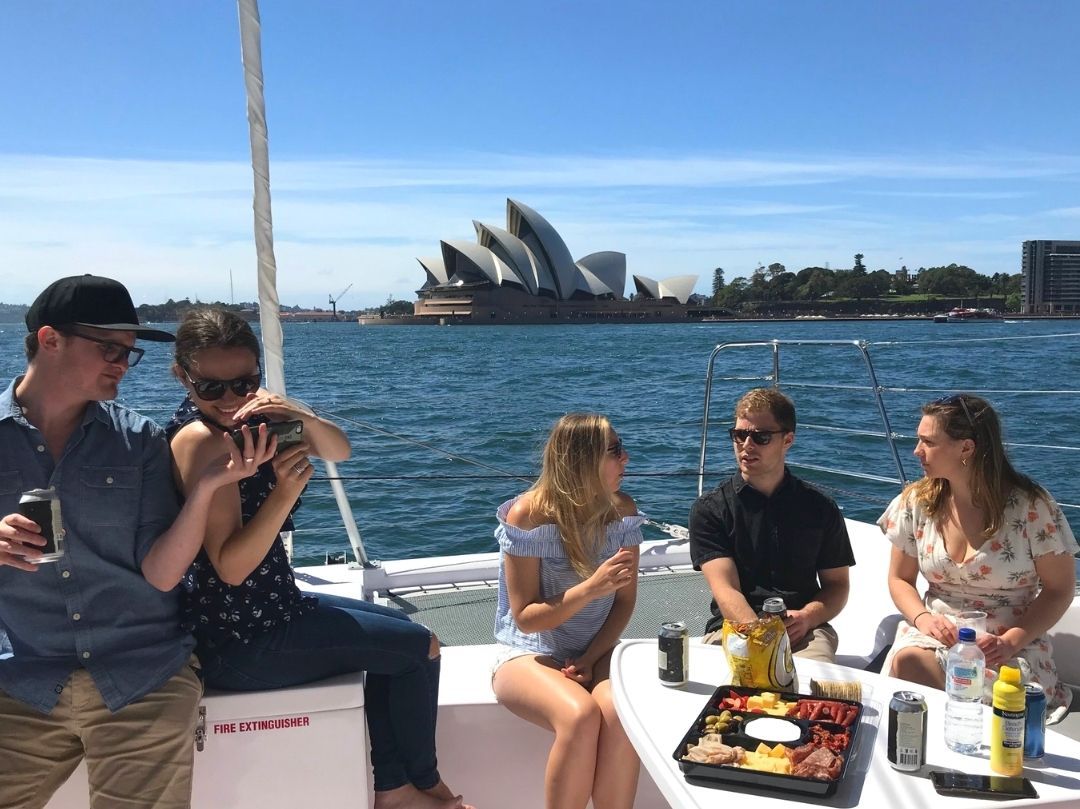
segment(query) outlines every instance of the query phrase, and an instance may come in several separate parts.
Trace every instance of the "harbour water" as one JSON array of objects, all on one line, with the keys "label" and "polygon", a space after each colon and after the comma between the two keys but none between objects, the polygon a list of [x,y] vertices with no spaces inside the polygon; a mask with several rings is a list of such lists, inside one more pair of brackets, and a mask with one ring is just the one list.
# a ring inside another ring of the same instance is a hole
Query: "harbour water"
[{"label": "harbour water", "polygon": [[[353,442],[353,458],[338,466],[372,558],[397,558],[493,550],[494,508],[527,486],[549,427],[558,416],[572,410],[596,410],[609,415],[631,455],[624,488],[654,520],[683,524],[696,493],[705,372],[709,352],[718,342],[754,340],[867,340],[884,393],[909,480],[920,474],[911,452],[920,403],[951,391],[982,389],[1003,415],[1016,466],[1044,484],[1061,503],[1080,504],[1079,452],[1053,448],[1080,445],[1080,397],[1063,391],[1080,388],[1080,336],[1054,337],[1080,331],[1077,321],[994,322],[961,324],[871,320],[854,322],[806,322],[504,327],[412,327],[365,329],[353,323],[285,325],[287,391],[343,424]],[[853,347],[802,346],[783,350],[780,379],[799,410],[800,424],[789,461],[897,478],[897,471],[884,439],[850,434],[843,430],[883,430],[862,360]],[[716,373],[736,379],[714,385],[707,488],[732,471],[731,446],[724,435],[736,397],[772,370],[770,351],[758,348],[722,354]],[[147,343],[147,356],[122,383],[122,402],[162,423],[181,399],[182,390],[169,374],[168,347]],[[348,547],[327,484],[314,481],[297,520],[296,560],[312,563]],[[852,518],[874,519],[900,487],[894,484],[804,470],[805,476],[826,487]],[[0,324],[0,375],[5,383],[24,367],[22,324]],[[1080,530],[1080,509],[1065,509],[1074,530]],[[1005,342],[980,342],[985,337],[1031,338]],[[1038,395],[1017,395],[1014,390],[1040,390]]]}]

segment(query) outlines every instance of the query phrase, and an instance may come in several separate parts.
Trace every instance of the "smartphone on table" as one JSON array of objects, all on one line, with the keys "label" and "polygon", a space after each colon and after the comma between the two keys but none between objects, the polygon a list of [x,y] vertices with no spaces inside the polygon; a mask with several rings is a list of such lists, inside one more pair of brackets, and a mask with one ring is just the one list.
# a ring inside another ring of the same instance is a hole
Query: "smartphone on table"
[{"label": "smartphone on table", "polygon": [[936,791],[940,794],[944,795],[1006,799],[1037,799],[1039,796],[1029,779],[1021,777],[990,775],[978,775],[956,772],[930,771],[929,775]]},{"label": "smartphone on table", "polygon": [[[268,435],[277,435],[277,451],[279,452],[286,448],[303,440],[303,422],[299,420],[292,420],[283,422],[274,422],[266,424]],[[239,429],[229,432],[238,448],[243,449],[243,432]],[[257,427],[249,426],[253,443],[257,438]]]}]

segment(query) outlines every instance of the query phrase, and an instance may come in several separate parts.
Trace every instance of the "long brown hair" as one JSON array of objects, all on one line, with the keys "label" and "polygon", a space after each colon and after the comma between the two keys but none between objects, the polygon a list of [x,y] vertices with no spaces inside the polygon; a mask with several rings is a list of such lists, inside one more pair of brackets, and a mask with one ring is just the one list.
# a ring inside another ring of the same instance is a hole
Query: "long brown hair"
[{"label": "long brown hair", "polygon": [[[924,405],[921,409],[922,414],[934,418],[948,436],[955,440],[971,439],[975,446],[970,462],[971,500],[985,515],[982,537],[990,538],[1002,528],[1007,500],[1013,488],[1019,488],[1033,500],[1038,497],[1048,497],[1047,493],[1031,479],[1015,470],[1008,458],[1003,442],[1000,420],[989,402],[978,396],[962,393],[940,398]],[[939,517],[951,493],[947,479],[925,477],[907,487],[930,517]]]},{"label": "long brown hair", "polygon": [[613,496],[606,490],[601,477],[601,466],[613,431],[607,417],[591,413],[571,413],[564,416],[554,425],[543,450],[541,475],[530,489],[532,515],[555,523],[560,532],[565,551],[575,571],[585,580],[595,571],[606,524],[619,518]]}]

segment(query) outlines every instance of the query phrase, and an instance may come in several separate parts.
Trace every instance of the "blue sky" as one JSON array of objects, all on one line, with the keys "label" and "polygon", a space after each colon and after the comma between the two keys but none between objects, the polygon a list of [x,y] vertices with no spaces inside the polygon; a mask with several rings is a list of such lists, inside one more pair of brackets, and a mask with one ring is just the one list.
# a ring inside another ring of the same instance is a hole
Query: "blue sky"
[{"label": "blue sky", "polygon": [[[758,262],[849,267],[858,251],[871,269],[961,262],[985,273],[1017,272],[1022,239],[1080,237],[1080,109],[1075,103],[1077,69],[1064,35],[1080,27],[1080,4],[1069,2],[682,2],[347,2],[264,0],[261,6],[280,291],[283,302],[321,306],[351,283],[344,307],[412,297],[424,276],[414,257],[437,254],[439,239],[472,239],[472,219],[503,226],[508,195],[538,210],[562,233],[574,257],[609,248],[627,253],[628,273],[655,277],[699,272],[703,293],[717,265],[730,277],[749,274]],[[0,302],[28,303],[49,279],[76,272],[98,272],[125,280],[139,303],[175,298],[228,299],[231,269],[237,301],[255,298],[247,130],[235,6],[227,1],[7,0],[0,25]]]}]

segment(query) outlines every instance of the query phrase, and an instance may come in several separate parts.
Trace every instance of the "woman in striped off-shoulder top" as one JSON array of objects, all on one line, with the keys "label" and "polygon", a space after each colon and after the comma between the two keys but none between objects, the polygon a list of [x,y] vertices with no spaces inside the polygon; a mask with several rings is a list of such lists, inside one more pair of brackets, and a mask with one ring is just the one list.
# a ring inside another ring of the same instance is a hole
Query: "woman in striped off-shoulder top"
[{"label": "woman in striped off-shoulder top", "polygon": [[608,677],[611,654],[629,620],[635,603],[642,516],[619,486],[629,458],[622,442],[606,418],[596,414],[567,414],[555,424],[544,448],[541,476],[529,490],[499,507],[496,534],[501,550],[499,596],[494,635],[503,647],[493,671],[493,686],[499,702],[524,719],[553,731],[556,736],[546,766],[545,804],[550,809],[584,809],[591,796],[595,809],[629,809],[634,804],[639,762],[614,710]]}]

